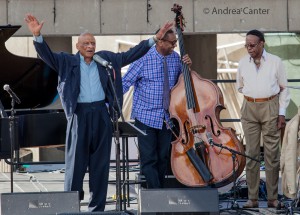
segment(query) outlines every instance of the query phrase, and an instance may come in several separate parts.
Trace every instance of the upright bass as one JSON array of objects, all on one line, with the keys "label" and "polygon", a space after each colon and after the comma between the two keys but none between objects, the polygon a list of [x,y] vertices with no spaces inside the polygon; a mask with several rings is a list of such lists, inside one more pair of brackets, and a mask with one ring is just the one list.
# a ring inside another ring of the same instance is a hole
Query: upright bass
[{"label": "upright bass", "polygon": [[[230,183],[234,180],[234,176],[238,177],[242,172],[245,166],[245,157],[241,155],[232,153],[231,150],[227,150],[222,147],[216,147],[213,143],[217,143],[217,145],[226,147],[242,154],[244,150],[243,146],[236,136],[235,129],[222,127],[219,117],[220,111],[225,109],[222,92],[214,83],[209,80],[202,78],[194,71],[190,71],[187,65],[183,64],[183,71],[179,78],[178,82],[171,91],[170,105],[169,112],[174,126],[172,129],[175,139],[172,143],[171,158],[171,165],[173,173],[179,182],[185,185],[193,187],[202,187],[206,186],[219,187],[224,186]],[[185,55],[182,32],[184,25],[184,19],[181,10],[183,8],[175,3],[172,9],[176,14],[175,18],[181,56]]]}]

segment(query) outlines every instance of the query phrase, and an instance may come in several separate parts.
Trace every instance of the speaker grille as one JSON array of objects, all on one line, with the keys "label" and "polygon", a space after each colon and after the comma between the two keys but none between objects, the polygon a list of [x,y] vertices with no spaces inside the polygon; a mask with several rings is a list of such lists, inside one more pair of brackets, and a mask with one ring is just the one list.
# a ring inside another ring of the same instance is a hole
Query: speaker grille
[{"label": "speaker grille", "polygon": [[34,193],[4,193],[0,195],[1,201],[0,212],[1,210],[1,215],[15,215],[19,214],[26,215],[45,215],[61,213],[66,212],[79,212],[79,199],[78,192],[38,192]]},{"label": "speaker grille", "polygon": [[139,192],[139,211],[141,215],[149,215],[165,213],[184,214],[188,214],[204,212],[206,213],[209,212],[219,212],[219,201],[218,192],[216,188],[179,188],[175,189],[174,188],[170,189],[141,189]]}]

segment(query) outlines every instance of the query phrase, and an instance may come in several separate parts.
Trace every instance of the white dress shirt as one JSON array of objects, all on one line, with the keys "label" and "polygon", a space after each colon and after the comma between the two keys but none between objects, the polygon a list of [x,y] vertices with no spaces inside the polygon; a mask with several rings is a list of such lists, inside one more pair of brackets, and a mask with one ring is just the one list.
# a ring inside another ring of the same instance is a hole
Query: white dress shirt
[{"label": "white dress shirt", "polygon": [[[237,77],[237,90],[246,96],[254,98],[266,98],[270,97],[279,93],[279,115],[285,115],[287,106],[288,106],[290,100],[290,96],[289,91],[287,87],[287,76],[282,62],[280,58],[267,52],[264,49],[261,59],[259,69],[254,63],[253,58],[249,55],[247,55],[240,60],[238,68]],[[280,92],[280,87],[285,88]]]}]

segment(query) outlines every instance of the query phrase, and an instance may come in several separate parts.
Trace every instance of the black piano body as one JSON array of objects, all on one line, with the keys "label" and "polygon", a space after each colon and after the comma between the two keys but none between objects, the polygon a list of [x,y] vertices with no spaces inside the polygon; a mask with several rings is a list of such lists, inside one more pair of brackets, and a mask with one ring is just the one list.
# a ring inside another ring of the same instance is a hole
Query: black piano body
[{"label": "black piano body", "polygon": [[[0,99],[7,114],[10,115],[11,103],[10,95],[6,91],[2,90],[4,85],[7,83],[20,99],[22,103],[14,105],[15,111],[15,148],[36,147],[47,147],[56,145],[59,146],[65,144],[66,120],[65,115],[60,105],[57,94],[57,73],[44,63],[41,59],[17,56],[9,52],[4,43],[22,26],[14,26],[9,25],[0,27]],[[10,146],[9,117],[2,117],[0,120],[0,159],[10,158]],[[53,103],[58,103],[60,108],[53,109],[48,107],[53,107]]]},{"label": "black piano body", "polygon": [[[28,110],[29,111],[19,111],[15,118],[15,150],[19,150],[19,148],[44,147],[56,147],[65,145],[66,120],[64,112],[61,110],[36,110],[32,111]],[[10,154],[10,128],[9,126],[10,120],[7,116],[6,118],[0,118],[0,123],[1,145],[3,149],[2,156],[5,158],[9,158]]]}]

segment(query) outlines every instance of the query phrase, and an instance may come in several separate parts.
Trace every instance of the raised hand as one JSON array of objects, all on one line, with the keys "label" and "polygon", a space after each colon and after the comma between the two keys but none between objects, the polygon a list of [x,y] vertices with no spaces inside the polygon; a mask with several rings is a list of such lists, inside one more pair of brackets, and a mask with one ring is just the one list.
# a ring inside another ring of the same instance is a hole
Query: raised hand
[{"label": "raised hand", "polygon": [[31,14],[26,14],[26,17],[23,19],[26,21],[28,28],[32,33],[35,36],[39,36],[44,23],[44,21],[39,22],[36,17]]},{"label": "raised hand", "polygon": [[158,40],[162,39],[167,31],[173,28],[174,24],[174,21],[167,21],[169,22],[165,23],[163,27],[161,27],[159,31],[156,35],[156,36]]}]

